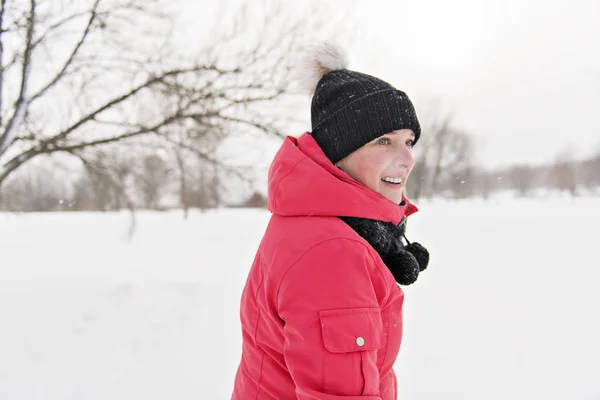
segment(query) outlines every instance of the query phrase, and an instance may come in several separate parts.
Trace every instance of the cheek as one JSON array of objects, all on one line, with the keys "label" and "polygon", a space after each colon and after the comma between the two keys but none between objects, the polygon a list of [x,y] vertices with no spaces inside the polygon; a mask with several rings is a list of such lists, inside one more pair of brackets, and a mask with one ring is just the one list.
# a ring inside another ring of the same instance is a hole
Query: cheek
[{"label": "cheek", "polygon": [[407,160],[407,164],[409,168],[409,173],[414,168],[415,162],[414,156],[412,152],[407,153],[409,154]]},{"label": "cheek", "polygon": [[362,157],[361,163],[360,165],[364,166],[360,169],[361,177],[363,182],[373,187],[379,184],[380,178],[383,171],[383,167],[385,163],[384,159],[381,155],[377,154],[369,154]]}]

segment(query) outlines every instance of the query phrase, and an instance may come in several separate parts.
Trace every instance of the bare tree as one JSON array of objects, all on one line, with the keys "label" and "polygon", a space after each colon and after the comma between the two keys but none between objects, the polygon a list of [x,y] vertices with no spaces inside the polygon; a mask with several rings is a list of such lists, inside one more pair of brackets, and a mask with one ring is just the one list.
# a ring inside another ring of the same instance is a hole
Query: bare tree
[{"label": "bare tree", "polygon": [[69,198],[69,187],[65,182],[50,169],[41,169],[30,168],[15,179],[11,179],[2,189],[4,193],[2,204],[0,204],[0,211],[23,212],[38,212],[61,211],[68,210],[71,205]]},{"label": "bare tree", "polygon": [[475,167],[467,164],[464,168],[455,170],[453,176],[446,176],[442,186],[443,191],[449,193],[454,198],[467,198],[475,195],[475,188],[476,182],[475,178],[476,174]]},{"label": "bare tree", "polygon": [[[200,145],[209,134],[222,138],[234,132],[254,130],[270,135],[283,136],[281,128],[264,105],[282,98],[289,86],[290,54],[297,50],[300,21],[290,23],[277,15],[281,10],[275,7],[262,14],[262,29],[249,38],[245,30],[243,13],[220,35],[216,34],[201,53],[183,58],[169,52],[168,39],[172,28],[163,0],[91,0],[50,5],[42,0],[3,0],[0,18],[0,187],[12,173],[41,154],[65,153],[77,157],[88,170],[100,170],[111,166],[94,167],[96,149],[109,144],[127,142],[143,137],[155,143],[186,148],[210,158]],[[276,25],[277,33],[268,35],[265,30]],[[110,178],[112,187],[122,186],[121,182]],[[71,46],[66,53],[63,45]],[[238,44],[244,38],[244,46]]]},{"label": "bare tree", "polygon": [[565,151],[558,155],[554,163],[551,167],[551,172],[553,187],[560,190],[568,192],[571,196],[577,195],[577,180],[578,182],[576,163],[573,159],[571,154],[569,151]]},{"label": "bare tree", "polygon": [[534,187],[537,173],[536,172],[536,168],[530,165],[520,164],[521,165],[516,165],[510,168],[507,173],[508,180],[513,188],[517,189],[518,193],[523,197],[527,196]]},{"label": "bare tree", "polygon": [[440,193],[444,188],[448,189],[452,185],[448,182],[458,182],[459,187],[452,188],[455,194],[464,189],[466,181],[472,174],[472,164],[473,140],[469,133],[452,125],[450,117],[446,116],[433,122],[429,127],[425,127],[421,140],[416,147],[416,163],[410,178],[409,192],[412,198],[417,199],[422,196],[429,196]]},{"label": "bare tree", "polygon": [[187,172],[186,165],[182,152],[180,148],[174,146],[173,151],[177,164],[177,170],[179,174],[179,200],[181,208],[184,210],[184,217],[186,220],[189,216],[190,200],[190,194],[188,188],[188,183],[189,179],[186,173]]},{"label": "bare tree", "polygon": [[129,182],[134,179],[133,162],[134,155],[124,155],[118,151],[115,144],[101,151],[97,151],[89,158],[81,158],[84,168],[84,172],[74,186],[74,210],[89,210],[108,211],[124,209],[134,210],[136,207],[135,200],[128,190]]},{"label": "bare tree", "polygon": [[600,150],[593,156],[586,160],[581,163],[581,176],[582,184],[586,187],[591,190],[600,189]]},{"label": "bare tree", "polygon": [[[431,193],[427,191],[430,180],[430,171],[429,158],[427,155],[426,151],[419,151],[415,156],[415,164],[406,186],[408,195],[415,200],[417,200],[425,195],[426,196]],[[419,145],[426,149],[428,146],[428,140],[424,143],[419,143]]]},{"label": "bare tree", "polygon": [[72,210],[77,211],[91,210],[100,211],[107,211],[108,205],[108,201],[101,201],[107,197],[107,191],[97,190],[94,185],[91,177],[86,173],[80,176],[73,185]]},{"label": "bare tree", "polygon": [[160,208],[161,201],[161,195],[165,192],[166,186],[169,181],[171,171],[165,160],[155,154],[144,157],[142,160],[142,168],[139,185],[143,195],[142,198],[142,205],[144,209],[157,210]]},{"label": "bare tree", "polygon": [[480,196],[484,199],[488,200],[491,194],[498,190],[498,173],[492,170],[492,171],[481,168],[477,168],[479,169],[474,170],[472,175],[469,180],[471,184],[472,190],[474,195]]}]

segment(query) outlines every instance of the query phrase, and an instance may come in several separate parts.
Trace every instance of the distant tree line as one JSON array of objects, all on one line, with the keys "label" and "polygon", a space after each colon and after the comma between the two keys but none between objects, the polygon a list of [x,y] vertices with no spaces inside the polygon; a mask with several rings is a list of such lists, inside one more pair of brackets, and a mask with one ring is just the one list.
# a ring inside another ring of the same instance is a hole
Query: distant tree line
[{"label": "distant tree line", "polygon": [[[266,189],[253,186],[247,174],[206,160],[201,157],[183,159],[178,151],[167,152],[164,148],[140,150],[134,151],[120,145],[103,152],[97,152],[91,164],[74,176],[72,172],[51,166],[50,160],[44,168],[37,166],[26,167],[0,188],[0,211],[33,212],[38,211],[109,211],[132,209],[140,210],[199,209],[203,210],[219,207],[266,207]],[[553,162],[537,166],[524,164],[497,169],[485,169],[473,163],[473,136],[446,121],[431,127],[416,150],[417,162],[407,184],[408,195],[410,199],[435,198],[462,199],[476,197],[486,199],[499,192],[509,190],[519,196],[536,197],[551,190],[564,192],[572,196],[585,195],[600,195],[600,150],[591,158],[576,161],[566,153],[558,156]],[[232,198],[231,188],[238,188]]]},{"label": "distant tree line", "polygon": [[422,197],[464,198],[477,197],[487,199],[492,195],[501,191],[511,191],[521,197],[535,196],[552,191],[565,192],[572,196],[583,195],[600,195],[600,149],[592,156],[586,159],[577,159],[567,151],[557,155],[553,161],[539,165],[522,164],[494,169],[483,168],[473,162],[474,143],[473,136],[466,131],[453,126],[448,118],[437,124],[433,124],[416,150],[416,164],[408,181],[407,189],[409,197],[416,200]]},{"label": "distant tree line", "polygon": [[223,196],[229,189],[225,182],[248,186],[248,178],[236,170],[208,162],[202,158],[193,159],[189,158],[184,163],[175,151],[170,156],[162,152],[151,154],[130,153],[116,150],[110,153],[97,153],[97,157],[91,165],[77,173],[52,166],[48,159],[45,168],[37,166],[25,168],[0,188],[0,211],[32,212],[37,211],[94,211],[145,210],[192,209],[207,209],[223,206]]}]

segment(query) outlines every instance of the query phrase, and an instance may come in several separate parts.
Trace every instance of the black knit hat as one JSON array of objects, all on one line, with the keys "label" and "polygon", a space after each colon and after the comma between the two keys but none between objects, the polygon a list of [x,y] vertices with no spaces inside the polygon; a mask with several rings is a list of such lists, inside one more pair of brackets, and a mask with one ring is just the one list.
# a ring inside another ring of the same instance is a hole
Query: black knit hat
[{"label": "black knit hat", "polygon": [[411,129],[415,134],[415,144],[419,138],[421,131],[414,107],[406,94],[384,81],[375,77],[346,69],[347,61],[342,52],[328,43],[315,48],[305,61],[304,80],[305,85],[313,94],[311,109],[312,135],[331,162],[335,164],[340,160],[369,142],[387,133],[402,129]]}]

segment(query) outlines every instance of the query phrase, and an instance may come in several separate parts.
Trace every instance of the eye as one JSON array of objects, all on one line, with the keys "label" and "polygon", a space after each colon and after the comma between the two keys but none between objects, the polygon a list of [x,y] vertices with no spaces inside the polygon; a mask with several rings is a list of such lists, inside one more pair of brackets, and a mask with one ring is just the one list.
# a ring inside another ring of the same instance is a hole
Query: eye
[{"label": "eye", "polygon": [[405,141],[405,143],[407,146],[412,148],[414,144],[414,140],[413,139],[409,139]]},{"label": "eye", "polygon": [[377,144],[382,145],[386,145],[391,143],[391,141],[387,138],[380,138],[377,140]]}]

